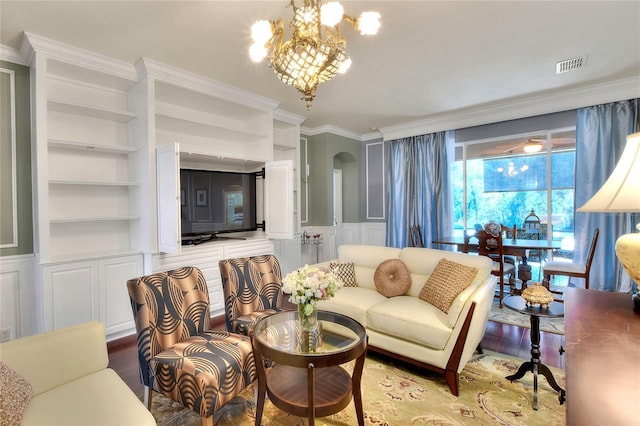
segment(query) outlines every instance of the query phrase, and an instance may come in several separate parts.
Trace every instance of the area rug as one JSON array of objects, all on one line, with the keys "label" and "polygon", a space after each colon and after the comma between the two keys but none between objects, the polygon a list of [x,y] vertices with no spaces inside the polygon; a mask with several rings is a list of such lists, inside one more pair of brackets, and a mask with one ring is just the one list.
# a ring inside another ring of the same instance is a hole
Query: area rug
[{"label": "area rug", "polygon": [[[515,372],[524,360],[486,351],[482,354],[476,354],[460,375],[460,396],[456,397],[451,394],[442,376],[371,354],[366,359],[362,385],[365,424],[378,426],[439,425],[565,425],[565,405],[560,405],[557,394],[541,375],[539,379],[539,408],[536,412],[532,407],[533,374],[527,373],[520,381],[510,382],[504,377]],[[254,388],[252,384],[215,414],[215,424],[219,426],[244,425],[253,425],[255,421]],[[154,394],[152,412],[159,426],[201,426],[201,417],[158,394]],[[302,426],[308,424],[308,420],[282,412],[266,400],[262,424],[266,426]],[[316,424],[338,426],[357,425],[353,401],[346,409],[332,416],[316,419]],[[564,370],[551,368],[552,372],[561,387],[565,386]],[[345,368],[350,369],[353,364],[347,364]]]},{"label": "area rug", "polygon": [[[512,310],[506,307],[500,308],[498,299],[495,299],[489,314],[489,320],[495,322],[508,324],[526,328],[530,328],[530,317],[528,316]],[[563,335],[565,334],[565,325],[564,318],[540,318],[540,330],[551,333]]]}]

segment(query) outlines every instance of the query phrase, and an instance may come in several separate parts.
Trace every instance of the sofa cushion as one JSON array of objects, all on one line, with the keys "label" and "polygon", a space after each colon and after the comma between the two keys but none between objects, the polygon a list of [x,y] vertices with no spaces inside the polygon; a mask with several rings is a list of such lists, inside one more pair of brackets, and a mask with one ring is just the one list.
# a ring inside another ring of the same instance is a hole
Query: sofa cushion
[{"label": "sofa cushion", "polygon": [[[436,267],[440,259],[444,258],[451,261],[477,268],[479,272],[476,278],[477,285],[491,275],[492,262],[488,257],[428,248],[405,247],[402,250],[399,257],[411,272],[412,278],[412,283],[411,288],[407,291],[407,295],[418,297],[426,281]],[[358,263],[356,263],[356,271],[358,267]]]},{"label": "sofa cushion", "polygon": [[405,294],[411,285],[411,275],[405,264],[400,259],[388,259],[378,265],[374,274],[374,280],[377,291],[387,297],[399,296]]},{"label": "sofa cushion", "polygon": [[419,344],[441,351],[445,346],[451,334],[452,330],[448,323],[447,315],[432,305],[412,296],[405,295],[386,299],[370,308],[367,313],[367,328],[388,335]]},{"label": "sofa cushion", "polygon": [[345,287],[357,287],[355,275],[354,263],[352,262],[340,263],[342,262],[330,262],[329,266],[332,271],[343,283]]},{"label": "sofa cushion", "polygon": [[477,268],[470,267],[456,262],[453,262],[443,258],[439,261],[437,266],[425,284],[419,296],[420,299],[432,304],[445,313],[448,313],[451,306],[456,297],[466,288],[468,287],[476,276],[478,272]]},{"label": "sofa cushion", "polygon": [[4,363],[0,361],[0,425],[17,425],[21,424],[23,413],[32,397],[32,389],[30,384],[19,374]]},{"label": "sofa cushion", "polygon": [[334,297],[328,300],[320,300],[317,305],[319,310],[325,310],[342,314],[350,317],[357,321],[365,327],[367,326],[367,317],[366,319],[367,310],[371,307],[387,299],[375,290],[361,287],[343,287]]}]

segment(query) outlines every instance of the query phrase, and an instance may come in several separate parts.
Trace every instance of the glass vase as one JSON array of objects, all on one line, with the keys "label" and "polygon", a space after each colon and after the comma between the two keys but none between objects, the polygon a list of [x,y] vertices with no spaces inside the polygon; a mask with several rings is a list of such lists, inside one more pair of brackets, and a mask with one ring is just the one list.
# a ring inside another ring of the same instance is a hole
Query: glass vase
[{"label": "glass vase", "polygon": [[298,314],[301,328],[305,331],[316,331],[318,326],[318,322],[317,315],[318,312],[316,307],[312,305],[313,309],[310,314],[306,315],[305,312],[305,304],[298,304]]}]

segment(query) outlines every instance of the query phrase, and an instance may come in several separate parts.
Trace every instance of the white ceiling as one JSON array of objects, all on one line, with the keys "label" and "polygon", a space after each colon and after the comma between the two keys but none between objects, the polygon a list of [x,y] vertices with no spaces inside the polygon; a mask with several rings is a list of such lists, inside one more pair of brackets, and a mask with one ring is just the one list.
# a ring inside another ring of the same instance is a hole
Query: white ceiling
[{"label": "white ceiling", "polygon": [[[382,26],[377,36],[363,37],[343,24],[348,52],[354,62],[349,72],[319,86],[312,110],[307,111],[296,90],[280,82],[266,64],[252,64],[248,58],[249,29],[254,20],[283,18],[287,23],[292,15],[287,0],[267,1],[0,1],[0,43],[18,50],[25,31],[131,63],[144,56],[278,101],[283,110],[306,117],[303,127],[310,129],[330,126],[360,135],[426,120],[437,120],[448,115],[480,116],[484,110],[510,109],[510,105],[536,103],[551,93],[559,100],[565,91],[571,94],[620,81],[640,82],[640,1],[343,1],[346,13],[355,16],[365,10],[378,10],[382,16]],[[586,68],[556,76],[555,62],[587,55]],[[475,118],[465,123],[482,124],[482,118]]]}]

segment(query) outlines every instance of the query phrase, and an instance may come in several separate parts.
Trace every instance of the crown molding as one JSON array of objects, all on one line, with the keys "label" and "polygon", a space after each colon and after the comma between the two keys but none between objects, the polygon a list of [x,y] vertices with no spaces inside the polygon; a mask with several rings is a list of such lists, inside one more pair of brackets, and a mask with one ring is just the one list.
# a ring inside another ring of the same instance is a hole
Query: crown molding
[{"label": "crown molding", "polygon": [[362,141],[362,137],[363,135],[340,128],[335,126],[330,125],[326,125],[313,128],[301,127],[301,133],[308,136],[312,136],[325,133],[329,133],[334,135],[341,136],[355,140]]},{"label": "crown molding", "polygon": [[36,53],[41,53],[52,59],[57,60],[84,68],[91,69],[95,71],[109,74],[133,81],[137,81],[137,74],[133,65],[126,62],[117,60],[112,58],[79,48],[75,47],[31,33],[25,31],[21,48],[22,55],[29,65],[31,64]]},{"label": "crown molding", "polygon": [[136,61],[135,68],[141,79],[145,76],[149,76],[174,85],[199,92],[209,93],[228,101],[238,103],[244,105],[248,104],[256,108],[268,111],[273,111],[280,104],[277,101],[213,80],[206,78],[185,70],[158,62],[148,58],[144,57]]},{"label": "crown molding", "polygon": [[280,121],[288,124],[295,125],[301,125],[306,119],[305,117],[285,111],[281,109],[276,109],[274,112],[274,120]]},{"label": "crown molding", "polygon": [[10,47],[2,45],[0,45],[0,60],[22,65],[28,66],[28,64],[25,60],[20,51]]},{"label": "crown molding", "polygon": [[563,111],[589,106],[635,98],[640,97],[640,75],[629,78],[616,80],[592,85],[547,93],[507,102],[491,103],[450,113],[440,114],[426,119],[400,125],[380,128],[384,140],[391,140],[423,134],[462,128]]}]

